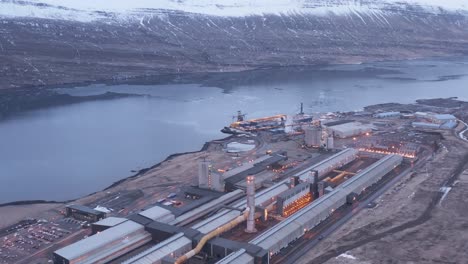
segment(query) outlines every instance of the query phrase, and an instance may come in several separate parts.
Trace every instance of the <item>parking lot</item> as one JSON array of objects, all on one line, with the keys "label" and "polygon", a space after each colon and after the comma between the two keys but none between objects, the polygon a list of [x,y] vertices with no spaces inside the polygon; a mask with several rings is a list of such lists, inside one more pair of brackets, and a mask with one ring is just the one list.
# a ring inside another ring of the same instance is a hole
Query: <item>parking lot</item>
[{"label": "parking lot", "polygon": [[49,222],[45,220],[38,220],[31,224],[16,228],[15,228],[14,232],[2,237],[0,240],[0,263],[14,263],[20,260],[26,256],[30,255],[44,248],[65,238],[78,230],[80,230],[85,223],[83,222],[68,218],[64,218],[56,222]]}]

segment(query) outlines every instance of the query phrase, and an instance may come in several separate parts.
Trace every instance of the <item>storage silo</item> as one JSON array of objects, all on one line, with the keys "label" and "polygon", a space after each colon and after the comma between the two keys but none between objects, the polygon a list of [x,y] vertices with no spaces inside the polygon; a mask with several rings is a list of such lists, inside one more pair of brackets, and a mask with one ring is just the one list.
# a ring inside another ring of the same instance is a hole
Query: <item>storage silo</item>
[{"label": "storage silo", "polygon": [[313,127],[308,127],[304,129],[305,133],[305,144],[310,147],[320,147],[321,143],[322,133],[322,128],[317,126],[311,126]]}]

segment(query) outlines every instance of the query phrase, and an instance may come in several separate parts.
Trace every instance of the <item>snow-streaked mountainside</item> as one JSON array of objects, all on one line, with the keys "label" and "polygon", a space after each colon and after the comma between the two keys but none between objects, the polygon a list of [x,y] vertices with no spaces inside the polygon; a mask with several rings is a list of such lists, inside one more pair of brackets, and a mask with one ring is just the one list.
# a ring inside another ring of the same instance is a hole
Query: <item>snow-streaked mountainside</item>
[{"label": "snow-streaked mountainside", "polygon": [[236,17],[256,15],[287,14],[302,14],[325,15],[331,13],[336,14],[359,13],[375,12],[385,7],[392,6],[401,8],[410,5],[424,9],[430,12],[438,13],[446,11],[468,11],[468,4],[466,0],[272,0],[141,0],[115,0],[111,1],[99,0],[0,0],[0,15],[11,17],[30,17],[60,19],[83,21],[93,21],[97,19],[106,19],[110,17],[124,19],[133,18],[150,13],[157,14],[163,11],[178,11],[197,14]]},{"label": "snow-streaked mountainside", "polygon": [[302,66],[335,63],[358,63],[371,61],[443,56],[468,55],[468,0],[191,0],[20,0],[0,0],[0,89],[30,86],[115,80],[124,80],[129,78],[177,73],[233,71],[280,66]]}]

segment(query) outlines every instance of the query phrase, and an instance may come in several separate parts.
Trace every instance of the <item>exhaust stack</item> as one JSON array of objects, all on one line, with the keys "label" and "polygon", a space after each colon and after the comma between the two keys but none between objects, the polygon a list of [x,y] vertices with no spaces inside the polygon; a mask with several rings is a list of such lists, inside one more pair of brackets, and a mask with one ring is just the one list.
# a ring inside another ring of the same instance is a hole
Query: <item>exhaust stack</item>
[{"label": "exhaust stack", "polygon": [[255,227],[255,177],[253,176],[248,176],[246,177],[247,187],[247,208],[248,212],[247,221],[247,227],[245,231],[245,232],[250,233],[256,233],[257,231]]}]

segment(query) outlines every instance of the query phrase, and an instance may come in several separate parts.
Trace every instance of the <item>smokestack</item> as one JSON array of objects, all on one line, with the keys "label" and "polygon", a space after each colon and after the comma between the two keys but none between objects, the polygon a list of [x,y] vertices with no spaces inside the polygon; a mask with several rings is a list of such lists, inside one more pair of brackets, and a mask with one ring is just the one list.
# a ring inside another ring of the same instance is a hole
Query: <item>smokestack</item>
[{"label": "smokestack", "polygon": [[255,227],[255,177],[253,176],[248,176],[246,177],[247,189],[247,207],[249,211],[248,214],[247,223],[247,227],[245,231],[245,232],[250,233],[256,233],[257,231]]}]

